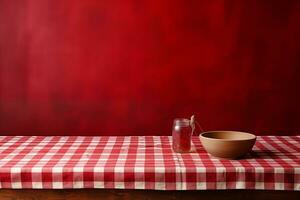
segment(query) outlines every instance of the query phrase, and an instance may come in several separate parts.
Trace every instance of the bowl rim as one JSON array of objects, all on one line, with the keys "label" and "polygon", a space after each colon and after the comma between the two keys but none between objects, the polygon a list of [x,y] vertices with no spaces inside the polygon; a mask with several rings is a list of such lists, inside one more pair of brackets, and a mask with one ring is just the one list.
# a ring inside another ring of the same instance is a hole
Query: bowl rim
[{"label": "bowl rim", "polygon": [[[218,141],[243,141],[256,140],[256,135],[255,135],[251,133],[240,131],[231,131],[218,130],[214,131],[210,131],[202,132],[199,136],[201,137],[199,138],[204,138],[209,140]],[[250,136],[250,138],[242,139],[224,139],[212,138],[204,136],[206,134],[210,133],[214,133],[217,132],[233,132],[238,133],[245,134]]]}]

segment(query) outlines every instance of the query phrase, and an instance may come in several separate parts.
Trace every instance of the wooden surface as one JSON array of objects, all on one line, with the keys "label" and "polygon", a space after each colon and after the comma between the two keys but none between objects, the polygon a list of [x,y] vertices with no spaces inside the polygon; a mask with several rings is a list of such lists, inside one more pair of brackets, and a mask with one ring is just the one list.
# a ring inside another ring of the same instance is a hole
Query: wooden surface
[{"label": "wooden surface", "polygon": [[40,190],[24,189],[20,190],[4,189],[0,189],[0,200],[62,200],[66,199],[71,200],[90,200],[103,199],[107,200],[120,199],[131,199],[148,200],[153,199],[157,200],[161,199],[166,200],[174,200],[181,199],[190,200],[199,199],[204,200],[208,199],[211,200],[215,199],[230,200],[248,200],[253,199],[258,200],[262,199],[265,200],[269,199],[274,200],[300,200],[300,192],[290,191],[281,191],[237,190],[233,190],[217,191],[213,190],[201,191],[163,191],[141,190],[118,190],[96,189],[89,189],[55,190]]}]

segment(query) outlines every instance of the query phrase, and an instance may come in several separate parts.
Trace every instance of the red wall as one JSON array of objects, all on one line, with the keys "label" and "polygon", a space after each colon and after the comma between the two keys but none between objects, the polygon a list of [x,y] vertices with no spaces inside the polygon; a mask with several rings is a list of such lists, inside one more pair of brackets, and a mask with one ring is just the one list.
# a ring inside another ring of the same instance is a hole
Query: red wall
[{"label": "red wall", "polygon": [[71,134],[132,135],[136,134],[169,135],[174,117],[189,117],[193,112],[206,130],[225,129],[251,131],[258,135],[274,134],[281,135],[292,135],[300,133],[300,106],[300,1],[296,0],[225,0],[190,1],[182,0],[146,0],[142,1],[130,0],[68,0],[61,1],[45,0],[0,0],[0,134],[23,134],[38,135]]}]

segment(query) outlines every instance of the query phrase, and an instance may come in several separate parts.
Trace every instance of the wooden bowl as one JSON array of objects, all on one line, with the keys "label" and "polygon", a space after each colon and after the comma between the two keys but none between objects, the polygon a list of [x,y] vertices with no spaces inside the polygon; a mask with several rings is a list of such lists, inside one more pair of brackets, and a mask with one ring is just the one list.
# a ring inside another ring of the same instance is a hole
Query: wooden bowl
[{"label": "wooden bowl", "polygon": [[237,159],[251,151],[253,146],[254,145],[256,140],[256,136],[252,134],[244,132],[232,131],[211,131],[209,132],[205,132],[201,134],[200,135],[200,139],[203,146],[206,151],[213,156],[218,158],[227,159]]}]

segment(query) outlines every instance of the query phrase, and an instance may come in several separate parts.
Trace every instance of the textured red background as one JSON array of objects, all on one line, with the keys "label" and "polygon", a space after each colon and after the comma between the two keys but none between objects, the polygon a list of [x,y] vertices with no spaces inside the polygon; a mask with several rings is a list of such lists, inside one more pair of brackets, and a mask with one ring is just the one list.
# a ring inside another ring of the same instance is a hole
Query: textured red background
[{"label": "textured red background", "polygon": [[251,131],[258,135],[274,134],[281,135],[299,134],[300,126],[299,106],[300,98],[300,1],[283,0],[205,0],[201,1],[171,0],[146,0],[142,1],[130,0],[66,0],[62,1],[44,0],[0,0],[0,134],[23,134],[38,135],[69,134],[132,135],[136,134],[167,135],[171,133],[172,120],[176,117],[189,117],[193,112],[206,130],[225,129]]}]

